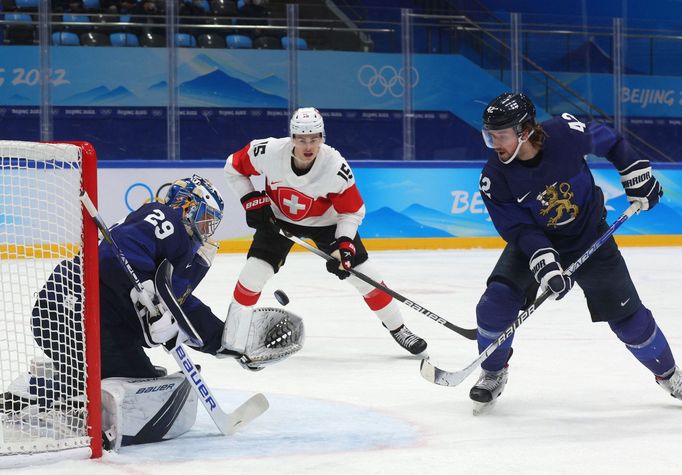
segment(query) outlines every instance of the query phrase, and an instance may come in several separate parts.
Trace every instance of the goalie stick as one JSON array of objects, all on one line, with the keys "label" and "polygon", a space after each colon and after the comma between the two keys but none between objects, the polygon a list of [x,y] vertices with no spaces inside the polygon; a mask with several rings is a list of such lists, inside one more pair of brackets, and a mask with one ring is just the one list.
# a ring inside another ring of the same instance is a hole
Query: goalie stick
[{"label": "goalie stick", "polygon": [[[552,293],[550,289],[546,289],[527,309],[520,313],[516,320],[491,343],[488,347],[484,349],[474,361],[464,368],[458,371],[447,371],[437,367],[427,359],[423,359],[420,364],[420,372],[423,378],[430,382],[444,386],[456,386],[463,382],[469,374],[484,361],[511,336],[524,321],[544,302],[549,298]],[[602,245],[606,242],[623,223],[640,210],[640,202],[633,202],[624,212],[583,254],[563,273],[569,277]]]},{"label": "goalie stick", "polygon": [[[361,272],[352,268],[346,270],[351,274],[363,281],[386,293],[402,303],[422,314],[434,321],[470,340],[475,340],[477,336],[477,329],[466,329],[455,325],[424,307],[408,299],[397,292],[374,280]],[[280,234],[310,251],[328,261],[336,259],[308,243],[299,237],[292,234],[280,228]]]},{"label": "goalie stick", "polygon": [[[230,413],[225,413],[221,408],[182,344],[182,340],[178,334],[171,349],[164,347],[173,357],[206,409],[209,415],[222,434],[230,435],[240,428],[266,411],[269,407],[269,403],[263,394],[258,393],[250,398]],[[156,307],[147,294],[142,289],[141,283],[125,255],[113,239],[108,228],[103,221],[97,209],[86,192],[82,192],[80,198],[84,206],[106,240],[113,248],[119,261],[136,290],[140,293],[144,305],[151,313],[156,312]],[[173,266],[165,259],[156,271],[160,279],[166,279],[166,283],[161,292],[166,291],[167,304],[175,303],[175,308],[169,308],[173,313],[183,334],[192,345],[202,347],[203,343],[175,299],[170,289],[170,298],[167,293]]]}]

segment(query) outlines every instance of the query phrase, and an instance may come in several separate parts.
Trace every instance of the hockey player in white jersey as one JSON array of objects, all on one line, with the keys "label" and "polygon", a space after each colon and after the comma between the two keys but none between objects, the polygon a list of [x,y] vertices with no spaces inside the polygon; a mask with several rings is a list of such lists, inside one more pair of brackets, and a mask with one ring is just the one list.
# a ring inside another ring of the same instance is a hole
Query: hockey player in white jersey
[{"label": "hockey player in white jersey", "polygon": [[[246,263],[239,276],[226,322],[226,334],[231,336],[232,349],[239,352],[247,340],[252,307],[256,304],[266,283],[283,265],[293,243],[279,233],[280,227],[294,235],[312,239],[318,248],[338,259],[327,262],[327,270],[342,279],[347,279],[358,290],[371,310],[376,314],[398,344],[412,354],[422,354],[427,346],[425,341],[411,332],[405,325],[397,305],[392,297],[351,275],[347,269],[354,268],[377,281],[383,280],[369,261],[367,252],[357,231],[365,215],[364,202],[356,186],[352,170],[338,151],[326,144],[323,118],[316,108],[302,108],[295,111],[290,122],[290,137],[255,139],[240,150],[228,156],[225,167],[227,180],[245,208],[247,225],[256,229]],[[265,191],[256,191],[249,176],[265,176]]]}]

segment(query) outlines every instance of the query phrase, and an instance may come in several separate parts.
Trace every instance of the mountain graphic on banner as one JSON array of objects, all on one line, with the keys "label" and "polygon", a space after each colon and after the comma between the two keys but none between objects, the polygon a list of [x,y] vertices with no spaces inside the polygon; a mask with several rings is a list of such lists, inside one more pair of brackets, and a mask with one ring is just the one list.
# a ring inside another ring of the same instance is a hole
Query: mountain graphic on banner
[{"label": "mountain graphic on banner", "polygon": [[189,98],[198,103],[191,105],[218,106],[242,106],[287,108],[287,101],[282,97],[261,92],[245,82],[230,76],[220,70],[216,70],[208,74],[183,83],[178,87],[183,99]]},{"label": "mountain graphic on banner", "polygon": [[373,238],[377,237],[386,238],[413,237],[450,237],[453,236],[445,231],[424,225],[388,207],[383,207],[367,214],[360,228],[362,236],[368,238]]},{"label": "mountain graphic on banner", "polygon": [[15,105],[32,105],[34,101],[33,102],[30,98],[23,95],[17,94],[13,94],[10,98],[10,104]]},{"label": "mountain graphic on banner", "polygon": [[276,94],[283,95],[287,94],[288,85],[286,81],[279,77],[274,75],[270,75],[261,79],[250,83],[252,86],[260,91]]},{"label": "mountain graphic on banner", "polygon": [[[673,208],[665,203],[665,194],[662,200],[653,210],[641,212],[625,223],[618,234],[636,235],[643,234],[682,234],[682,216]],[[627,196],[623,195],[615,199],[610,200],[607,204],[614,208],[614,212],[610,212],[607,221],[611,222],[630,205],[626,197]]]},{"label": "mountain graphic on banner", "polygon": [[453,236],[476,236],[497,235],[491,223],[487,219],[488,215],[483,213],[473,214],[469,212],[456,214],[449,214],[417,204],[413,204],[402,211],[402,214],[425,226],[441,230]]},{"label": "mountain graphic on banner", "polygon": [[59,102],[64,105],[119,105],[123,102],[136,97],[133,93],[123,86],[119,86],[114,89],[110,89],[105,86],[99,86],[97,87],[68,97]]}]

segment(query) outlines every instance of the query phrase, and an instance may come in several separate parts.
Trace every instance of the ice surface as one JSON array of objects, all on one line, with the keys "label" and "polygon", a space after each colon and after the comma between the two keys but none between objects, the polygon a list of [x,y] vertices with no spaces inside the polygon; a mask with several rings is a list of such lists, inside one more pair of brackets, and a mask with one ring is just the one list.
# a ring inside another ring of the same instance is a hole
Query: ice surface
[{"label": "ice surface", "polygon": [[[496,473],[541,474],[554,473],[599,474],[682,473],[679,452],[682,441],[682,402],[669,397],[656,385],[651,374],[635,360],[604,324],[591,324],[581,291],[575,288],[562,302],[548,301],[518,329],[507,388],[491,413],[474,418],[468,392],[479,371],[455,389],[428,384],[419,374],[419,362],[397,346],[351,286],[327,273],[322,259],[307,252],[291,254],[285,267],[267,285],[259,306],[277,305],[273,291],[281,287],[292,300],[287,309],[305,318],[307,338],[303,350],[289,360],[256,373],[246,372],[237,363],[191,352],[226,411],[256,392],[264,392],[272,408],[232,437],[221,436],[201,407],[195,428],[181,438],[163,443],[123,448],[119,454],[108,454],[100,461],[65,461],[45,467],[33,467],[12,471],[24,474],[214,474],[423,474]],[[500,250],[372,252],[371,258],[389,286],[459,326],[475,327],[475,306]],[[651,309],[677,356],[682,359],[682,320],[678,295],[682,290],[679,267],[682,257],[681,248],[624,248],[624,254],[643,301]],[[460,369],[476,358],[476,345],[412,310],[400,304],[408,327],[428,341],[430,356],[445,369]],[[223,319],[244,255],[221,254],[196,293]],[[174,361],[161,351],[153,352],[154,362],[173,370]]]}]

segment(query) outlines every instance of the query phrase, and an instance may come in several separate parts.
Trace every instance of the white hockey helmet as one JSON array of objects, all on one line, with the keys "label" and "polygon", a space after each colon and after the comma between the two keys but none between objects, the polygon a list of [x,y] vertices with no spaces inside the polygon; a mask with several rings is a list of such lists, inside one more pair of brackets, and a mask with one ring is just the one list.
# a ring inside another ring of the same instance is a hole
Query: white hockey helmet
[{"label": "white hockey helmet", "polygon": [[294,137],[296,135],[321,134],[323,140],[325,137],[324,122],[321,115],[317,109],[310,107],[300,108],[295,111],[290,121],[290,137]]}]

